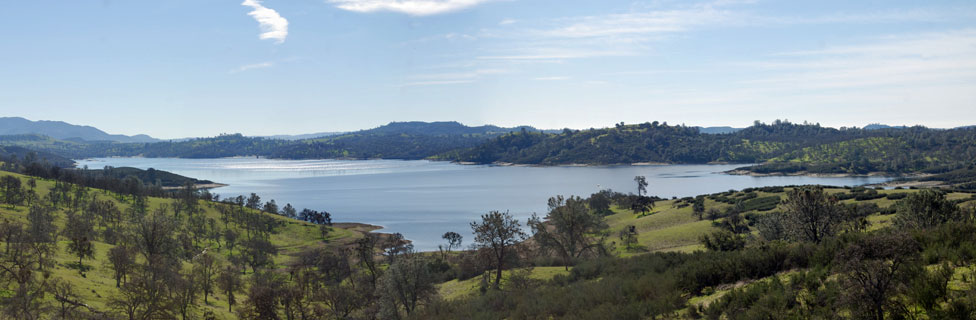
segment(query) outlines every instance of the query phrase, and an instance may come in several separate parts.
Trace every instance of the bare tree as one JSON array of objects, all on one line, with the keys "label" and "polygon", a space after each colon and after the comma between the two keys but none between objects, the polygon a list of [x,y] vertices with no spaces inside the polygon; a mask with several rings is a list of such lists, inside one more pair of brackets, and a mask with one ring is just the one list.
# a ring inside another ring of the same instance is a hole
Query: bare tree
[{"label": "bare tree", "polygon": [[505,261],[513,246],[526,238],[526,234],[521,229],[521,224],[507,212],[492,211],[481,216],[481,221],[476,221],[471,223],[472,230],[475,235],[475,247],[482,250],[486,250],[490,252],[491,261],[496,270],[496,276],[494,280],[494,287],[498,288],[501,279]]},{"label": "bare tree", "polygon": [[886,311],[891,312],[897,309],[892,298],[905,291],[908,282],[917,268],[913,268],[913,262],[918,258],[919,245],[909,234],[890,234],[885,235],[866,237],[857,241],[839,253],[836,260],[840,263],[839,267],[841,282],[846,288],[847,302],[852,307],[852,311],[879,320],[884,320]]},{"label": "bare tree", "polygon": [[113,270],[117,288],[122,286],[120,285],[125,282],[127,277],[135,263],[134,254],[133,250],[128,245],[122,244],[109,249],[108,254],[108,260],[107,260],[109,267]]},{"label": "bare tree", "polygon": [[428,266],[428,262],[422,255],[416,254],[409,249],[391,265],[380,280],[380,284],[378,288],[381,307],[381,317],[399,319],[401,307],[408,316],[417,308],[419,304],[436,294],[435,279]]},{"label": "bare tree", "polygon": [[211,253],[204,251],[196,256],[194,259],[194,265],[193,269],[196,274],[196,278],[199,283],[202,292],[204,296],[204,300],[205,304],[209,304],[208,297],[213,291],[215,279],[219,270],[219,265],[215,257]]},{"label": "bare tree", "polygon": [[231,311],[234,304],[236,304],[236,300],[235,293],[241,290],[243,283],[240,274],[240,270],[231,266],[227,266],[227,268],[220,272],[216,280],[218,286],[222,292],[226,295],[228,303],[228,310]]},{"label": "bare tree", "polygon": [[443,247],[448,253],[454,249],[460,248],[462,243],[463,238],[460,234],[450,231],[443,234],[441,238],[448,242],[447,246]]}]

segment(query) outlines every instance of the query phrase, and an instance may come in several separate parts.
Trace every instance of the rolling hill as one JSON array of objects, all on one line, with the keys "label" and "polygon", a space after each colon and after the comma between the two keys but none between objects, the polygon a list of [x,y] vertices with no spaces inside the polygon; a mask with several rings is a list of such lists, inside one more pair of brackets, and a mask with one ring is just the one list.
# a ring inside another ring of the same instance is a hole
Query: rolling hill
[{"label": "rolling hill", "polygon": [[24,118],[16,117],[2,117],[0,120],[0,135],[39,134],[62,140],[73,139],[79,139],[87,141],[139,142],[155,142],[159,140],[143,134],[131,136],[116,134],[109,134],[101,130],[94,127],[88,126],[75,125],[60,121],[32,121]]}]

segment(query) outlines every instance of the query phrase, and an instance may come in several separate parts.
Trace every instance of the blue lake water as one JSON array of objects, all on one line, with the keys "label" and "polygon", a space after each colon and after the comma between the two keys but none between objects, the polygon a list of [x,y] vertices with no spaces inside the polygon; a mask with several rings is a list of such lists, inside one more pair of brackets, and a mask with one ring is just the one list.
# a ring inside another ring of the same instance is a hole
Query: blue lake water
[{"label": "blue lake water", "polygon": [[680,197],[754,187],[788,185],[816,184],[842,186],[878,183],[890,180],[884,177],[756,177],[721,174],[742,165],[671,165],[580,167],[536,167],[461,165],[445,162],[386,160],[279,160],[248,158],[195,159],[151,158],[99,158],[79,161],[79,165],[95,168],[106,166],[164,170],[199,179],[204,179],[230,185],[211,191],[225,197],[256,193],[266,201],[274,198],[280,207],[289,202],[298,209],[307,208],[331,212],[335,221],[360,222],[384,226],[383,232],[401,232],[421,250],[433,250],[443,241],[440,237],[444,232],[453,231],[463,234],[466,246],[472,239],[469,223],[491,210],[509,211],[523,223],[534,212],[544,216],[548,197],[559,195],[587,195],[606,188],[624,192],[635,192],[634,176],[647,176],[649,194],[664,197]]}]

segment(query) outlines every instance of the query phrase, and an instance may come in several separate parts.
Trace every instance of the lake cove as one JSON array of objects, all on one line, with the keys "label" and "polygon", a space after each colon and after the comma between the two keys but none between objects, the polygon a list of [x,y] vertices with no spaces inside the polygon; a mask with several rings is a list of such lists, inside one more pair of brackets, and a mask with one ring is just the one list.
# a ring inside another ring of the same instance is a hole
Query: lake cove
[{"label": "lake cove", "polygon": [[762,177],[722,174],[743,165],[656,165],[577,167],[573,166],[549,167],[462,165],[447,162],[387,160],[281,160],[246,158],[195,159],[152,158],[98,158],[78,161],[78,165],[99,168],[106,166],[164,170],[190,177],[209,180],[228,185],[212,191],[225,197],[258,193],[264,202],[273,199],[281,206],[290,203],[298,209],[306,208],[331,212],[335,221],[359,222],[384,226],[379,232],[400,232],[420,250],[434,250],[444,241],[439,237],[446,231],[462,233],[465,247],[473,240],[469,223],[491,210],[509,211],[524,224],[533,212],[545,216],[547,199],[556,195],[577,195],[585,197],[599,190],[608,188],[622,192],[635,192],[634,176],[642,175],[648,177],[648,194],[667,198],[691,196],[753,187],[816,184],[842,186],[882,183],[891,179],[886,177],[838,177],[772,176]]}]

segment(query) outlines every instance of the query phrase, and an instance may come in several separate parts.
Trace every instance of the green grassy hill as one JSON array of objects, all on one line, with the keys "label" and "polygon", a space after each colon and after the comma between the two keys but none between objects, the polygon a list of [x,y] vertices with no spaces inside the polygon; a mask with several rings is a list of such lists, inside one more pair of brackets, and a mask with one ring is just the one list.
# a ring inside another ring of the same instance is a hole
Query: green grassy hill
[{"label": "green grassy hill", "polygon": [[[79,300],[99,310],[109,310],[108,301],[118,293],[112,271],[107,264],[107,254],[114,245],[104,242],[100,236],[94,242],[94,258],[82,260],[86,271],[81,271],[77,266],[78,258],[67,251],[68,240],[61,236],[53,257],[54,265],[51,269],[49,279],[59,279],[71,285]],[[317,247],[341,247],[349,245],[376,227],[358,224],[336,224],[327,237],[323,238],[317,225],[276,215],[251,211],[253,213],[269,217],[280,224],[276,232],[270,235],[271,243],[278,248],[279,254],[274,257],[274,268],[284,273],[284,268],[295,259],[295,255],[305,249]],[[197,318],[207,311],[212,311],[220,319],[232,319],[237,318],[228,311],[227,298],[221,293],[215,292],[209,300],[209,304],[204,304],[201,299],[191,313]],[[26,223],[27,219],[28,207],[21,205],[0,205],[0,219]],[[120,201],[118,195],[102,190],[86,188],[85,193],[99,200],[112,202],[123,213],[133,205],[126,201]],[[215,253],[221,265],[229,265],[228,256],[232,253],[237,254],[240,249],[229,250],[212,241],[203,241],[198,243],[199,249]],[[215,207],[215,203],[200,201],[201,214],[205,220],[214,219],[220,225],[221,215]],[[37,179],[35,190],[40,198],[46,198],[49,191],[54,185],[53,181]],[[176,199],[148,198],[149,208],[155,208],[162,205],[175,206]],[[61,230],[66,224],[65,213],[67,209],[59,208],[55,213],[55,225]],[[0,172],[0,177],[11,176],[26,181],[29,177],[6,172]],[[249,278],[251,274],[249,268],[243,278]],[[184,268],[190,268],[190,264],[184,261]],[[103,231],[104,227],[98,226],[95,231]],[[189,227],[189,222],[184,222],[183,228]],[[10,293],[0,292],[0,298]],[[49,295],[44,299],[53,299]]]}]

